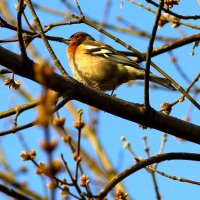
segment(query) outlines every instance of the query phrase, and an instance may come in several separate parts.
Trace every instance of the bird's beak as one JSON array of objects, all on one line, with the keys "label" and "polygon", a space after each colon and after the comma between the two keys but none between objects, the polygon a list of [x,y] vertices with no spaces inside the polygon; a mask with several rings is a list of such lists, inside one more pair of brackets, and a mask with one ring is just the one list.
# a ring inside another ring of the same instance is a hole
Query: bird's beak
[{"label": "bird's beak", "polygon": [[64,44],[65,42],[68,46],[71,41],[71,39],[64,39]]}]

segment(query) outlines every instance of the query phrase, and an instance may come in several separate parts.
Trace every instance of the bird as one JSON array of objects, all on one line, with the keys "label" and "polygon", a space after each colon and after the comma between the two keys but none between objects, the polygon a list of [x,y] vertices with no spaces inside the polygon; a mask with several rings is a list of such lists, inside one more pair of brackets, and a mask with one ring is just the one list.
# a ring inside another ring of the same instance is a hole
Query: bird
[{"label": "bird", "polygon": [[[68,45],[67,50],[67,55],[70,67],[72,71],[74,78],[80,82],[95,89],[103,91],[113,91],[119,86],[131,80],[144,80],[145,74],[145,70],[140,65],[109,45],[99,41],[96,41],[92,36],[87,33],[83,32],[77,32],[64,41]],[[172,90],[176,90],[174,86],[172,85],[170,80],[157,76],[150,72],[149,77],[150,81],[170,89]]]}]

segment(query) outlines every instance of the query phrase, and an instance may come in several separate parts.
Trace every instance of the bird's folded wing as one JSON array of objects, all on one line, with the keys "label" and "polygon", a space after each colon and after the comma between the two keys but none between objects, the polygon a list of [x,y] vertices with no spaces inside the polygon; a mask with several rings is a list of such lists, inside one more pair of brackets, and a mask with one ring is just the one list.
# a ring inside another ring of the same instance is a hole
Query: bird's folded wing
[{"label": "bird's folded wing", "polygon": [[99,47],[95,45],[90,45],[92,44],[88,45],[87,44],[86,50],[87,48],[87,53],[92,55],[99,56],[103,57],[114,62],[136,68],[141,70],[145,70],[138,65],[140,64],[138,64],[121,53],[112,48],[111,46],[107,45],[103,45]]}]

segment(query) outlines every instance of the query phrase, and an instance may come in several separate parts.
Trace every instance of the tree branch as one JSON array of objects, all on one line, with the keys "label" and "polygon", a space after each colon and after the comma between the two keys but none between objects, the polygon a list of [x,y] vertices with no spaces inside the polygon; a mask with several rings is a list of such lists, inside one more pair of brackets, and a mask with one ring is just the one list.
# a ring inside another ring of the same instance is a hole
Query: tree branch
[{"label": "tree branch", "polygon": [[161,15],[161,11],[164,4],[164,0],[161,0],[157,11],[155,20],[154,25],[152,31],[152,36],[149,42],[147,54],[146,59],[146,64],[145,75],[144,92],[144,101],[145,107],[147,110],[150,106],[149,97],[149,76],[150,70],[151,56],[153,49],[153,47],[157,31],[158,27],[159,20]]},{"label": "tree branch", "polygon": [[100,199],[104,199],[101,197],[105,197],[111,190],[115,185],[123,180],[127,177],[139,170],[144,168],[155,163],[159,163],[168,160],[185,160],[200,161],[200,154],[186,153],[165,153],[167,154],[162,154],[151,157],[145,160],[140,161],[136,164],[125,170],[118,175],[112,179],[105,186],[99,193],[99,195]]},{"label": "tree branch", "polygon": [[[141,124],[145,126],[159,130],[181,138],[195,143],[200,144],[200,126],[189,123],[174,117],[168,116],[154,110],[150,112],[146,113],[143,109],[143,105],[131,103],[117,98],[96,90],[88,87],[69,77],[65,78],[55,73],[51,77],[48,82],[48,87],[64,96],[68,95],[67,96],[69,100],[74,99],[81,102],[98,108],[106,112],[110,113],[114,115],[128,120],[134,122]],[[30,60],[26,65],[22,65],[22,62],[19,55],[12,52],[0,46],[0,64],[7,68],[12,70],[17,74],[21,76],[25,77],[36,82],[33,68],[36,63]]]},{"label": "tree branch", "polygon": [[13,189],[7,187],[1,184],[0,185],[0,190],[1,192],[6,194],[11,197],[22,200],[30,200],[32,199],[18,192]]}]

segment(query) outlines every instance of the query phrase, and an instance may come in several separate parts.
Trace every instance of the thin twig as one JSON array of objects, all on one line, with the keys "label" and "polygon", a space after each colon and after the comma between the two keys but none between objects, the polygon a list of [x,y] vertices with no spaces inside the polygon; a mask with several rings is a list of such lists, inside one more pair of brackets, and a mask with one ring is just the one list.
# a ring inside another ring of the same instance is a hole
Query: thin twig
[{"label": "thin twig", "polygon": [[35,8],[41,11],[45,11],[43,12],[48,13],[63,17],[67,16],[66,15],[65,13],[57,10],[45,7],[39,4],[39,2],[37,3],[38,2],[33,2],[32,4],[34,7]]},{"label": "thin twig", "polygon": [[32,32],[36,33],[34,29],[29,22],[24,11],[23,10],[23,15],[27,24],[29,28]]},{"label": "thin twig", "polygon": [[78,24],[81,22],[77,21],[68,21],[70,22],[62,21],[64,22],[59,22],[46,25],[45,24],[45,28],[44,33],[48,32],[50,30],[55,27],[60,26],[67,25]]},{"label": "thin twig", "polygon": [[26,104],[25,104],[17,106],[14,107],[14,108],[1,112],[0,113],[0,119],[10,116],[14,114],[16,114],[16,110],[19,110],[21,114],[22,112],[35,107],[39,104],[39,101],[34,101]]},{"label": "thin twig", "polygon": [[82,193],[83,192],[79,189],[81,188],[79,187],[77,182],[74,178],[69,168],[67,163],[64,158],[63,154],[61,152],[61,158],[69,175],[72,182],[80,196],[81,196],[83,200],[86,200]]},{"label": "thin twig", "polygon": [[[150,174],[152,178],[153,184],[155,191],[157,199],[157,200],[161,200],[161,196],[160,194],[158,185],[155,174],[154,172],[149,170],[147,166],[146,168],[147,170]],[[143,137],[144,145],[144,149],[147,155],[147,158],[150,158],[150,154],[148,145],[147,141],[147,137],[145,136]]]},{"label": "thin twig", "polygon": [[31,127],[35,125],[36,125],[36,123],[38,122],[35,121],[31,122],[21,126],[14,127],[11,129],[6,131],[0,132],[0,137],[6,135],[13,133],[15,133],[21,130],[23,130]]},{"label": "thin twig", "polygon": [[173,52],[171,51],[169,51],[168,54],[170,55],[171,59],[171,60],[173,63],[176,69],[182,77],[187,83],[190,83],[191,82],[189,78],[185,72],[183,71],[182,66],[179,65],[175,56]]},{"label": "thin twig", "polygon": [[[108,19],[111,9],[111,0],[106,0],[104,13],[103,14],[103,19],[101,20],[101,24],[106,24],[105,22],[109,20]],[[100,34],[100,36],[99,40],[102,41],[103,41],[104,37],[104,35]],[[105,27],[103,25],[101,26]]]},{"label": "thin twig", "polygon": [[199,185],[200,187],[200,182],[195,181],[191,180],[181,177],[174,176],[167,174],[152,167],[148,166],[148,169],[151,171],[159,174],[170,179],[175,180],[182,182],[186,182],[192,184]]},{"label": "thin twig", "polygon": [[20,40],[18,39],[3,39],[5,40],[0,40],[0,43],[4,43],[13,42],[18,42]]},{"label": "thin twig", "polygon": [[25,61],[26,61],[28,57],[27,58],[27,54],[26,52],[24,43],[23,38],[22,23],[21,19],[24,8],[24,0],[19,0],[19,10],[17,14],[17,24],[18,24],[17,28],[17,32],[19,40],[19,45],[21,52],[21,56],[24,62]]},{"label": "thin twig", "polygon": [[78,9],[81,16],[84,16],[80,6],[78,2],[78,0],[74,0],[75,3]]},{"label": "thin twig", "polygon": [[[141,7],[146,10],[155,14],[156,14],[156,11],[155,11],[149,7],[148,7],[145,5],[141,3],[137,2],[134,0],[127,0],[130,2],[136,5]],[[178,21],[179,24],[189,27],[200,30],[200,26],[195,25],[193,24],[187,23],[183,21]],[[177,23],[177,19],[172,17],[169,17],[162,15],[163,18],[169,22],[173,23]]]},{"label": "thin twig", "polygon": [[[169,10],[170,9],[162,8],[163,12],[164,10],[165,12],[170,14],[178,18],[183,19],[187,19],[185,20],[192,19],[196,19],[194,20],[199,19],[200,19],[200,15],[196,15],[188,16],[180,15]],[[147,2],[157,7],[158,7],[158,4],[155,2],[151,0],[146,0]]]},{"label": "thin twig", "polygon": [[[200,73],[198,73],[196,77],[194,79],[190,84],[186,90],[184,90],[188,93],[190,90],[199,79],[200,77]],[[182,96],[178,98],[178,99],[173,102],[167,105],[170,106],[172,109],[173,106],[180,102],[183,102],[184,100],[185,95],[182,95]],[[164,108],[160,110],[160,112],[164,111],[165,108]]]},{"label": "thin twig", "polygon": [[[140,36],[140,37],[149,39],[151,38],[151,34],[150,34],[146,31],[141,29],[140,31],[139,28],[134,25],[134,26],[129,22],[120,16],[118,16],[117,19],[119,21],[123,23],[123,25],[127,28],[113,26],[110,24],[99,23],[99,25],[104,27],[106,28],[113,29],[119,31],[123,33],[132,34],[130,35]],[[173,37],[167,36],[167,37],[159,35],[158,36],[157,34],[155,39],[160,41],[167,42],[171,42],[177,39],[178,38],[171,36]]]},{"label": "thin twig", "polygon": [[[13,25],[9,24],[1,17],[0,18],[1,27],[2,27],[15,31],[17,31],[17,27]],[[35,33],[34,31],[34,33],[28,30],[22,29],[22,32],[27,34],[33,37],[34,38],[41,38],[41,34],[39,33]],[[57,37],[45,35],[48,40],[57,41],[59,42],[63,42],[63,44],[65,40],[63,38],[59,37]],[[2,42],[5,40],[1,40]],[[69,23],[68,21],[67,23]]]},{"label": "thin twig", "polygon": [[60,71],[63,76],[66,77],[68,76],[67,72],[65,70],[62,66],[60,62],[57,58],[47,39],[45,34],[43,30],[40,22],[34,9],[31,1],[29,0],[27,0],[27,5],[28,5],[31,12],[33,16],[34,20],[34,21],[39,32],[49,52],[52,57],[52,58],[54,62],[54,63]]},{"label": "thin twig", "polygon": [[[159,152],[158,154],[162,154],[164,150],[165,145],[167,141],[167,135],[165,132],[162,137],[161,143],[160,147]],[[155,168],[156,168],[156,167],[155,166]]]},{"label": "thin twig", "polygon": [[149,95],[149,78],[150,68],[151,58],[151,54],[153,50],[153,46],[155,39],[156,34],[158,27],[159,19],[160,21],[161,11],[162,9],[164,4],[164,0],[160,0],[160,3],[157,12],[156,17],[153,28],[152,32],[152,36],[149,42],[149,44],[146,59],[146,63],[145,78],[144,95],[144,105],[146,110],[148,110],[150,108]]}]

